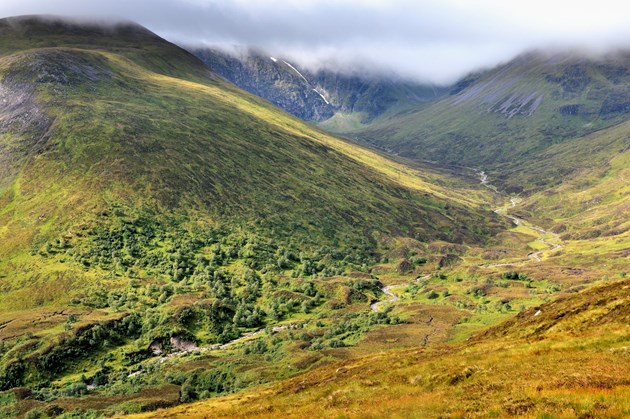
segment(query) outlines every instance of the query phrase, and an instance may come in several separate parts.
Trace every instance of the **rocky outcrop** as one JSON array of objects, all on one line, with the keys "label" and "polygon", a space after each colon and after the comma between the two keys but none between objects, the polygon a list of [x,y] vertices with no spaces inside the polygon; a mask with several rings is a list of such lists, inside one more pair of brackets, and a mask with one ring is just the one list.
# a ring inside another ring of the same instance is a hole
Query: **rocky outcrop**
[{"label": "rocky outcrop", "polygon": [[321,94],[314,90],[317,87],[310,83],[300,72],[287,62],[250,51],[242,51],[241,53],[232,55],[221,51],[209,49],[192,50],[192,52],[214,71],[242,89],[265,99],[284,110],[302,119],[318,121],[330,118],[334,113],[334,108]]},{"label": "rocky outcrop", "polygon": [[362,113],[365,120],[371,120],[397,105],[416,103],[434,100],[445,93],[445,89],[433,86],[399,80],[394,78],[370,76],[348,75],[328,70],[321,70],[314,72],[302,68],[286,59],[278,58],[247,49],[229,53],[215,49],[192,49],[191,51],[211,69],[242,89],[265,99],[284,110],[304,120],[311,121],[322,121],[330,118],[337,112]]}]

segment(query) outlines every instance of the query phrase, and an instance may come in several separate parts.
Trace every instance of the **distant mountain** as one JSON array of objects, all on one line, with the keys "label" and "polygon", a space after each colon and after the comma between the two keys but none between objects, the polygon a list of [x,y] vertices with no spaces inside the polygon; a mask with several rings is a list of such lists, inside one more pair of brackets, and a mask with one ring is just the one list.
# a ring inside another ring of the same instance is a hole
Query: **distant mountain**
[{"label": "distant mountain", "polygon": [[592,57],[573,52],[554,53],[532,52],[520,56],[496,68],[467,76],[452,87],[449,96],[428,105],[381,117],[363,125],[346,127],[329,127],[379,148],[411,159],[429,161],[443,166],[466,167],[486,170],[492,182],[502,191],[526,198],[519,210],[524,217],[535,218],[567,239],[617,241],[617,245],[603,244],[597,248],[611,258],[625,255],[617,250],[630,242],[630,191],[627,180],[630,149],[630,53],[620,52],[598,57]]},{"label": "distant mountain", "polygon": [[577,168],[539,167],[534,180],[525,170],[529,162],[544,161],[549,148],[612,126],[630,118],[630,54],[620,53],[594,58],[576,53],[555,53],[533,52],[521,56],[499,67],[467,76],[452,87],[449,96],[427,106],[418,106],[413,110],[383,117],[361,126],[346,130],[339,130],[377,146],[408,157],[445,164],[492,169],[494,177],[503,181],[505,186],[514,191],[541,188],[559,182]]},{"label": "distant mountain", "polygon": [[321,121],[329,119],[338,113],[349,114],[357,114],[361,121],[366,122],[395,108],[432,101],[445,94],[447,90],[441,87],[401,80],[393,77],[370,75],[347,75],[329,70],[310,71],[299,66],[280,56],[276,57],[257,51],[244,48],[236,52],[228,53],[218,49],[194,49],[189,50],[198,57],[214,71],[238,86],[269,101],[275,105],[304,120],[311,121]]}]

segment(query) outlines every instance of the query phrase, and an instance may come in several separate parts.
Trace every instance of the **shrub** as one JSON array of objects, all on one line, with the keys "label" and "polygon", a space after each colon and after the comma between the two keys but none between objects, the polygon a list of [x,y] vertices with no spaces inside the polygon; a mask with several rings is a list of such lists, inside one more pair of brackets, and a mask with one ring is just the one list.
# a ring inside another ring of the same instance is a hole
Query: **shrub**
[{"label": "shrub", "polygon": [[433,290],[431,290],[425,294],[425,297],[428,299],[434,299],[438,298],[439,294]]},{"label": "shrub", "polygon": [[344,342],[342,340],[336,339],[332,339],[329,343],[329,347],[332,348],[339,348],[344,347],[346,346]]},{"label": "shrub", "polygon": [[42,419],[50,417],[41,410],[37,408],[36,408],[27,412],[25,416],[23,417],[26,419]]}]

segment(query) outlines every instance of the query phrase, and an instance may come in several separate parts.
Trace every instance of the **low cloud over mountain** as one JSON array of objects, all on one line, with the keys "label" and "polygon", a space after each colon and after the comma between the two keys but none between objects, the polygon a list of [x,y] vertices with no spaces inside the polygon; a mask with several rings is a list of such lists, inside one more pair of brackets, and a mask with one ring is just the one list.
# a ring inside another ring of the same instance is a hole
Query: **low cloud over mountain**
[{"label": "low cloud over mountain", "polygon": [[273,51],[279,51],[306,66],[324,66],[344,69],[353,68],[358,61],[380,71],[392,72],[419,80],[438,82],[449,82],[471,70],[504,61],[528,48],[547,47],[582,47],[597,50],[623,46],[630,33],[628,5],[614,0],[576,3],[564,0],[520,3],[490,0],[470,2],[447,0],[441,2],[402,0],[341,0],[304,0],[298,1],[258,0],[254,1],[236,0],[113,0],[106,2],[86,2],[82,0],[25,0],[18,2],[6,2],[0,5],[0,16],[39,13],[82,16],[106,16],[135,20],[171,40],[182,43],[223,45],[244,44]]}]

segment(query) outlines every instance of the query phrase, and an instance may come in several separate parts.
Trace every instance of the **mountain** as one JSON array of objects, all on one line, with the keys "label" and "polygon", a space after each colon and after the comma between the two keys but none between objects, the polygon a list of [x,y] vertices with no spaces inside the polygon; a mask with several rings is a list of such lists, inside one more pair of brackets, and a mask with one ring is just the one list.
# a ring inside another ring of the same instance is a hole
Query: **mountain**
[{"label": "mountain", "polygon": [[[353,136],[408,157],[454,165],[480,167],[491,171],[507,188],[516,192],[535,189],[552,182],[549,178],[542,182],[522,178],[528,163],[545,159],[545,154],[550,148],[613,126],[628,119],[629,107],[625,103],[630,74],[630,58],[624,51],[595,58],[578,52],[530,52],[494,69],[470,75],[453,86],[448,97],[427,107],[422,107],[382,118],[352,132]],[[574,171],[567,167],[555,174],[552,167],[536,173],[544,178],[554,176],[557,183]],[[510,177],[516,179],[520,184],[510,181]]]},{"label": "mountain", "polygon": [[190,48],[191,52],[198,57],[214,71],[236,85],[269,101],[284,110],[306,121],[325,121],[338,114],[341,119],[347,119],[350,114],[359,121],[367,122],[395,108],[433,101],[445,94],[446,90],[442,87],[405,81],[398,78],[364,74],[351,75],[324,69],[316,71],[305,69],[287,59],[277,58],[261,52],[244,48],[229,53],[219,49],[203,48]]},{"label": "mountain", "polygon": [[[447,94],[430,100],[405,82],[320,72],[312,74],[284,60],[250,52],[247,60],[218,55],[214,67],[136,24],[69,21],[58,17],[27,17],[0,19],[0,417],[107,417],[173,407],[155,415],[178,416],[447,416],[627,416],[628,259],[630,244],[628,169],[629,124],[623,102],[625,85],[624,54],[592,58],[573,54],[531,54],[461,81]],[[332,111],[333,116],[320,124],[399,155],[382,153],[324,131],[231,84],[224,71],[277,97],[296,109],[308,109],[314,119]]]},{"label": "mountain", "polygon": [[[447,193],[445,188],[438,190],[422,205],[409,204],[413,192],[400,183],[416,181],[417,189],[423,189],[423,181],[411,178],[393,181],[385,175],[399,166],[375,154],[313,129],[223,81],[188,53],[135,25],[127,24],[109,28],[75,26],[53,21],[43,26],[37,19],[6,19],[2,24],[3,82],[5,100],[5,136],[3,158],[14,165],[3,178],[5,194],[13,200],[23,197],[15,185],[45,190],[44,186],[63,195],[71,195],[65,188],[78,189],[77,179],[88,182],[95,196],[110,194],[110,201],[121,200],[126,206],[147,199],[168,209],[197,208],[214,217],[233,217],[241,220],[266,219],[268,224],[297,222],[304,219],[321,220],[323,229],[354,225],[375,218],[403,230],[407,219],[427,220],[431,217],[412,212],[446,205],[438,195]],[[370,166],[364,164],[364,155],[374,159]],[[55,200],[50,200],[48,212],[53,211]],[[283,221],[276,220],[281,209]],[[27,112],[35,117],[22,118]]]},{"label": "mountain", "polygon": [[[452,252],[487,242],[508,222],[485,207],[486,193],[436,169],[413,169],[365,148],[318,130],[228,83],[191,54],[133,23],[107,24],[71,22],[53,17],[20,17],[0,20],[0,346],[0,407],[3,415],[57,415],[62,411],[99,415],[150,409],[219,394],[309,368],[311,361],[286,365],[281,358],[260,359],[263,347],[247,348],[247,354],[222,346],[264,332],[285,331],[311,324],[323,331],[310,350],[316,359],[322,350],[346,344],[322,330],[350,321],[347,339],[358,339],[365,332],[402,320],[386,312],[373,312],[369,304],[380,298],[382,285],[372,271],[376,265],[402,259],[397,269],[403,272],[462,260]],[[181,368],[194,368],[207,383],[205,390],[194,391]],[[257,366],[259,373],[251,373],[241,362]],[[290,347],[290,340],[280,340],[277,347]]]},{"label": "mountain", "polygon": [[[610,257],[624,257],[623,248],[629,245],[629,229],[630,193],[627,187],[628,163],[630,144],[630,109],[627,105],[627,90],[630,85],[630,56],[625,51],[598,56],[591,56],[576,52],[530,52],[494,69],[467,76],[452,88],[448,97],[427,106],[383,117],[344,133],[379,148],[416,160],[428,160],[442,166],[471,167],[486,171],[491,182],[504,192],[524,199],[517,213],[558,233],[566,239],[578,241],[570,246],[587,260],[598,263]],[[601,259],[593,261],[593,248],[601,249]],[[601,242],[595,246],[591,242],[594,238]]]}]

